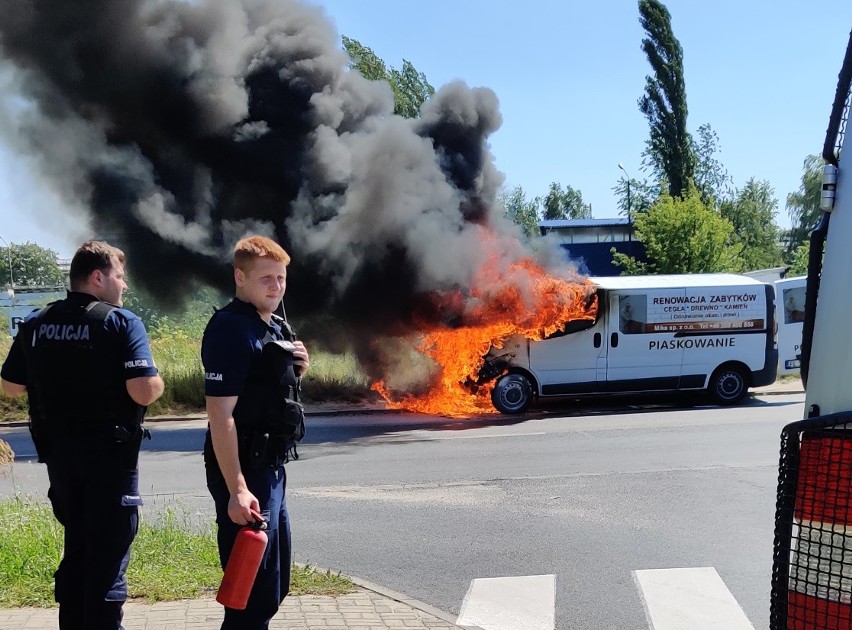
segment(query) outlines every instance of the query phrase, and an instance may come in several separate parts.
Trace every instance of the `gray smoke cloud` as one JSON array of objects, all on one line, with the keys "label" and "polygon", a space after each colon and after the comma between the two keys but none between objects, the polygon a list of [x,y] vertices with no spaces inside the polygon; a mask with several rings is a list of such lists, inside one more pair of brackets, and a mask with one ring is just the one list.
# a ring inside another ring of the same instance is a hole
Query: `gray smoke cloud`
[{"label": "gray smoke cloud", "polygon": [[[16,120],[13,133],[5,124],[7,139],[38,158],[42,172],[53,185],[88,210],[93,231],[118,236],[135,278],[165,302],[178,302],[196,281],[230,289],[229,251],[240,236],[259,232],[275,237],[293,256],[286,302],[291,313],[326,313],[362,332],[361,338],[404,334],[414,323],[462,322],[477,299],[470,296],[472,278],[486,263],[505,268],[530,253],[513,225],[504,219],[496,197],[503,179],[495,167],[486,141],[502,124],[497,98],[491,90],[454,82],[438,90],[414,121],[394,116],[391,88],[350,71],[338,36],[321,9],[288,0],[77,0],[70,2],[7,0],[0,16],[0,50],[4,63],[13,68],[21,100],[5,117]],[[449,291],[459,296],[452,308],[436,305],[435,296]],[[553,251],[535,254],[546,264]]]}]

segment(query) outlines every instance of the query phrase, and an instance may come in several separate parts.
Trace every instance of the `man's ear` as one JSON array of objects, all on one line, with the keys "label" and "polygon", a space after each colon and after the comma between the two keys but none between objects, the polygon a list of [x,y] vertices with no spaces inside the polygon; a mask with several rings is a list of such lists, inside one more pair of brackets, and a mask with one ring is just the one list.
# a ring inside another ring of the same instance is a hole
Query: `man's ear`
[{"label": "man's ear", "polygon": [[99,287],[104,285],[104,274],[102,270],[97,269],[92,272],[90,279],[92,283]]},{"label": "man's ear", "polygon": [[236,286],[241,287],[245,284],[246,276],[244,272],[238,268],[234,268],[234,278]]}]

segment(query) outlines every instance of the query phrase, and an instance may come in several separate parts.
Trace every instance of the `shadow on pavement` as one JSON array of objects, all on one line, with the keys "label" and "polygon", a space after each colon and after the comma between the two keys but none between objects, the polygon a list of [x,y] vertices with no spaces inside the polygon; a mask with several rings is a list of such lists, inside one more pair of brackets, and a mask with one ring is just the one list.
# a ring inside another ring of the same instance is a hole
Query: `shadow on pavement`
[{"label": "shadow on pavement", "polygon": [[[693,394],[642,394],[579,399],[575,398],[548,399],[539,403],[523,414],[512,416],[496,413],[460,418],[454,418],[393,411],[361,411],[356,408],[323,415],[312,414],[306,419],[307,433],[301,445],[303,455],[308,455],[310,445],[358,443],[382,436],[391,437],[402,432],[409,433],[400,442],[428,440],[428,436],[409,435],[413,431],[455,431],[462,432],[477,429],[514,426],[528,421],[558,416],[568,419],[575,417],[658,413],[662,411],[677,411],[699,407],[715,407],[704,397]],[[185,421],[192,426],[180,426],[179,422],[148,422],[153,439],[143,441],[142,452],[202,452],[207,423],[196,419]],[[16,452],[16,461],[35,461],[34,449],[25,426],[11,434],[3,436]],[[771,407],[795,404],[787,401],[766,401],[750,395],[738,406]],[[393,443],[392,439],[382,443]]]}]

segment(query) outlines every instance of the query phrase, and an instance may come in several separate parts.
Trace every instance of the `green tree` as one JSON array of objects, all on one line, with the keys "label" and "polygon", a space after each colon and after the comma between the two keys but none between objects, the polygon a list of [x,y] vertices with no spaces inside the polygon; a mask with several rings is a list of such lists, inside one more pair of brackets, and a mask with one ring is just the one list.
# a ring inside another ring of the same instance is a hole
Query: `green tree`
[{"label": "green tree", "polygon": [[[10,243],[8,247],[0,247],[0,283],[5,284],[14,281],[15,286],[61,287],[65,285],[65,275],[57,263],[57,253],[50,249],[42,247],[34,243],[27,242],[23,244]],[[10,275],[10,260],[12,273]]]},{"label": "green tree", "polygon": [[414,118],[418,116],[422,106],[435,92],[434,88],[428,81],[424,73],[418,72],[411,62],[403,59],[402,71],[391,68],[390,73],[390,82],[394,91],[395,105],[395,114],[408,118]]},{"label": "green tree", "polygon": [[700,195],[695,188],[691,187],[684,198],[663,194],[647,213],[636,214],[635,227],[637,237],[644,245],[648,262],[644,263],[612,249],[614,263],[623,268],[626,274],[648,273],[665,274],[740,271],[741,264],[738,258],[742,246],[730,244],[733,226],[702,202]]},{"label": "green tree", "polygon": [[516,186],[511,192],[502,194],[500,199],[505,210],[505,216],[520,226],[527,236],[534,236],[539,234],[539,229],[538,225],[539,217],[538,211],[539,201],[538,197],[528,201],[522,186]]},{"label": "green tree", "polygon": [[788,194],[786,202],[786,207],[791,220],[791,228],[786,234],[786,248],[788,259],[792,257],[797,248],[808,240],[809,234],[817,224],[821,216],[820,202],[822,187],[822,170],[824,163],[821,157],[817,155],[809,155],[804,161],[801,183],[798,191]]},{"label": "green tree", "polygon": [[645,94],[639,101],[639,108],[649,122],[650,132],[645,155],[648,164],[657,179],[666,179],[671,197],[679,197],[686,194],[688,183],[694,176],[694,159],[691,137],[687,130],[687,118],[688,114],[683,66],[683,51],[671,28],[671,17],[666,7],[658,0],[639,0],[640,23],[648,36],[642,40],[642,47],[652,68],[653,76],[646,76]]},{"label": "green tree", "polygon": [[788,275],[791,276],[806,275],[808,271],[808,265],[810,250],[810,241],[806,241],[795,249],[792,255],[788,269]]},{"label": "green tree", "polygon": [[737,192],[735,197],[720,204],[720,216],[730,222],[734,228],[731,238],[731,244],[740,246],[743,270],[758,270],[781,265],[783,261],[782,252],[779,241],[779,229],[775,221],[778,202],[768,181],[758,181],[751,177],[742,189]]},{"label": "green tree", "polygon": [[629,178],[629,197],[628,194],[628,178],[622,177],[612,189],[618,199],[617,207],[621,216],[635,217],[639,213],[643,213],[648,211],[660,194],[660,187],[651,185],[645,180],[639,180],[632,177]]},{"label": "green tree", "polygon": [[357,40],[342,36],[343,46],[351,60],[350,69],[356,69],[367,79],[388,82],[393,90],[395,106],[394,113],[407,118],[414,118],[418,116],[423,103],[431,97],[435,92],[434,88],[428,81],[424,73],[418,72],[410,61],[404,59],[401,71],[387,66],[383,60],[378,57],[372,49],[363,45]]},{"label": "green tree", "polygon": [[720,152],[718,136],[709,124],[705,123],[698,128],[698,140],[691,139],[691,150],[694,156],[695,164],[693,180],[696,187],[699,191],[704,202],[712,207],[717,206],[732,197],[732,180],[724,166],[716,156]]},{"label": "green tree", "polygon": [[549,191],[543,200],[543,218],[547,220],[588,218],[592,216],[591,205],[583,202],[582,192],[568,185],[563,189],[559,183],[553,181],[550,185]]}]

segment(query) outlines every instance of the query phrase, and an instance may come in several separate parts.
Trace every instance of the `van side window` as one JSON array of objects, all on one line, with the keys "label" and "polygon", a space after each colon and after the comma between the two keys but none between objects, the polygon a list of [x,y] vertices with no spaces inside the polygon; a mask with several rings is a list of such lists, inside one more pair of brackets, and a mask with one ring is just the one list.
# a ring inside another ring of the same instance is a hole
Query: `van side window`
[{"label": "van side window", "polygon": [[638,334],[643,333],[647,322],[647,296],[644,294],[628,294],[624,295],[619,295],[619,329],[622,334]]},{"label": "van side window", "polygon": [[785,324],[795,323],[804,321],[804,311],[805,295],[806,287],[794,287],[792,288],[784,289],[783,293],[784,315]]}]

